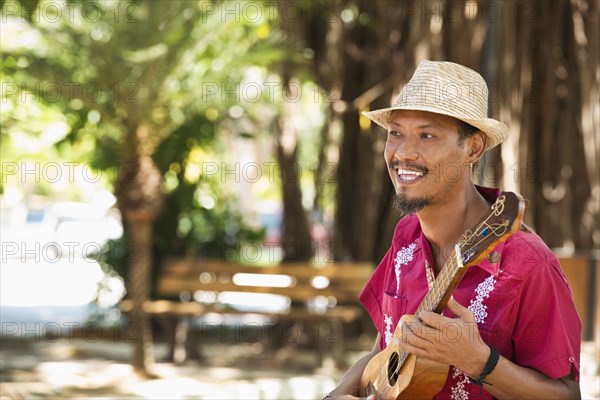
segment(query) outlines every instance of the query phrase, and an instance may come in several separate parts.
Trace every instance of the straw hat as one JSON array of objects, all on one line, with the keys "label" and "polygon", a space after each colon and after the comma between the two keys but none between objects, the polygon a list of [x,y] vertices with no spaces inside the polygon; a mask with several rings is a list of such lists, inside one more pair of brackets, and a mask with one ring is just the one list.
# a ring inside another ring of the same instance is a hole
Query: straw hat
[{"label": "straw hat", "polygon": [[403,89],[393,103],[392,107],[361,113],[387,130],[391,114],[395,110],[413,110],[426,111],[453,117],[463,121],[477,128],[487,135],[488,139],[486,150],[493,148],[504,140],[508,134],[508,128],[504,123],[487,117],[488,103],[488,88],[486,82],[480,74],[464,66],[450,62],[426,61],[420,63],[411,79]]}]

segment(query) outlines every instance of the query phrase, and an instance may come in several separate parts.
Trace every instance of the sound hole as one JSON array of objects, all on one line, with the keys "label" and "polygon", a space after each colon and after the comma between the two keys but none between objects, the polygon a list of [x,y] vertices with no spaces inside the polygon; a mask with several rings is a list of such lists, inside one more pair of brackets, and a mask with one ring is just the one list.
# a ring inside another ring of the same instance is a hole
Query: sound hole
[{"label": "sound hole", "polygon": [[393,352],[390,357],[388,361],[388,370],[387,374],[388,380],[390,386],[394,386],[396,384],[398,377],[398,368],[399,356],[397,352]]}]

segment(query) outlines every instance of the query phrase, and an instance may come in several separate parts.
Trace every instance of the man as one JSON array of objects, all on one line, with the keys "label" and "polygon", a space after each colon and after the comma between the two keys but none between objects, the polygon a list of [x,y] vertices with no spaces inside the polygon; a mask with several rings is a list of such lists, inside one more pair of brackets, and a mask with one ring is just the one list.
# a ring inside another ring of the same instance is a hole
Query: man
[{"label": "man", "polygon": [[[359,296],[379,331],[373,350],[353,365],[340,383],[326,398],[349,399],[364,391],[359,381],[368,362],[392,340],[394,331],[402,315],[414,313],[435,277],[447,260],[462,234],[490,212],[490,206],[499,195],[499,190],[474,186],[472,179],[472,167],[486,151],[502,142],[508,133],[507,125],[487,117],[487,85],[481,76],[473,70],[454,63],[423,61],[390,108],[363,113],[388,131],[384,157],[397,194],[396,205],[405,215],[396,227],[391,247]],[[402,323],[403,335],[398,347],[421,358],[451,366],[444,385],[435,398],[579,398],[579,361],[581,324],[573,302],[571,290],[556,258],[538,236],[524,226],[505,242],[498,245],[486,260],[468,269],[443,314],[424,312]]]}]

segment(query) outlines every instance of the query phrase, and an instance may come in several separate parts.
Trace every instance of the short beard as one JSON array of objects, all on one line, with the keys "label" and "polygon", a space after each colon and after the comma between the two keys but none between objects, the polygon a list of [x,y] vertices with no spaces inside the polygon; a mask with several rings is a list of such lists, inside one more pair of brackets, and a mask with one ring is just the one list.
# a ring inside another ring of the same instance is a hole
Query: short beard
[{"label": "short beard", "polygon": [[403,215],[413,214],[421,210],[426,206],[430,204],[429,198],[419,198],[411,199],[407,198],[405,194],[399,194],[395,196],[393,206]]}]

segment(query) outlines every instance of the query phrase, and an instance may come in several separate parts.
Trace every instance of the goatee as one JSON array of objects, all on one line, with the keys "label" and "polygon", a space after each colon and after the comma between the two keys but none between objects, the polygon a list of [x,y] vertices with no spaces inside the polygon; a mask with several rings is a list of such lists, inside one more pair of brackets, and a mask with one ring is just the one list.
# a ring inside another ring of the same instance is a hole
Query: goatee
[{"label": "goatee", "polygon": [[406,215],[415,213],[421,210],[429,204],[429,199],[425,198],[415,198],[413,199],[407,198],[405,194],[398,194],[394,199],[393,205],[402,215]]}]

